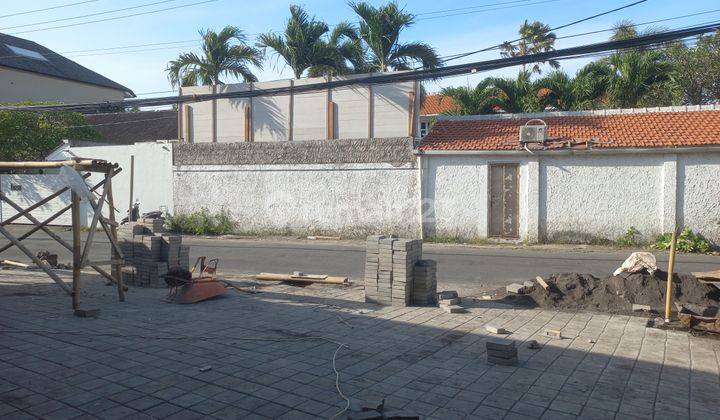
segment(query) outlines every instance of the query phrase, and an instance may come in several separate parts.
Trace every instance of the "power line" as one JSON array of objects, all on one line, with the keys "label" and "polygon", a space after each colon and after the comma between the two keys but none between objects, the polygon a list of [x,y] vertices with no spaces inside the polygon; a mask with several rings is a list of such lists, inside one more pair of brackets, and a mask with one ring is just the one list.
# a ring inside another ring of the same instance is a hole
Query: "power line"
[{"label": "power line", "polygon": [[162,0],[151,3],[143,4],[135,6],[112,10],[92,13],[91,14],[81,15],[70,17],[56,19],[39,22],[24,24],[13,26],[0,28],[0,30],[5,30],[31,26],[36,26],[46,24],[78,19],[97,16],[101,15],[114,13],[124,11],[137,9],[145,7],[177,1],[178,0]]},{"label": "power line", "polygon": [[218,1],[216,0],[206,0],[197,2],[171,7],[149,11],[113,17],[69,24],[35,29],[27,30],[18,32],[14,32],[11,34],[20,34],[43,31],[85,25],[95,23],[115,20],[127,18],[173,10]]},{"label": "power line", "polygon": [[[639,0],[632,3],[584,18],[550,29],[549,32],[561,29],[609,14],[646,2],[648,0]],[[493,46],[473,51],[452,56],[443,60],[445,62],[462,58],[467,56],[500,48],[504,44],[499,44]],[[511,44],[526,39],[523,37],[507,42]]]},{"label": "power line", "polygon": [[[441,15],[437,16],[433,16],[417,19],[418,21],[435,19],[465,15],[477,13],[483,13],[491,11],[503,10],[512,8],[523,7],[554,2],[560,1],[562,0],[544,0],[531,3],[526,3],[517,5],[498,7],[481,10],[454,13]],[[434,13],[440,13],[439,11]]]},{"label": "power line", "polygon": [[83,1],[65,4],[40,9],[36,9],[22,12],[18,12],[10,14],[4,15],[0,15],[0,18],[4,18],[17,16],[29,14],[51,10],[62,8],[89,3],[95,2],[99,0],[87,0]]},{"label": "power line", "polygon": [[452,9],[447,9],[435,11],[427,12],[423,12],[415,14],[415,16],[420,16],[425,15],[451,12],[467,10],[490,7],[493,6],[511,4],[527,2],[531,0],[516,0],[512,1],[509,1],[497,3],[491,3],[482,5],[465,7]]},{"label": "power line", "polygon": [[131,48],[153,46],[164,45],[184,43],[195,42],[199,41],[201,39],[192,39],[190,40],[172,41],[168,42],[154,43],[139,44],[122,46],[111,47],[90,49],[80,50],[64,51],[59,54],[68,54],[89,52],[100,51],[113,50]]},{"label": "power line", "polygon": [[101,103],[88,103],[53,105],[19,106],[2,106],[0,110],[48,111],[67,110],[89,112],[113,107],[154,106],[206,101],[214,99],[246,98],[262,96],[271,96],[287,94],[291,91],[295,93],[313,92],[356,85],[383,84],[441,78],[464,74],[480,72],[544,61],[575,58],[591,54],[664,44],[670,41],[689,38],[720,29],[720,20],[708,25],[696,26],[685,29],[663,32],[627,39],[603,42],[538,53],[529,55],[512,57],[455,65],[433,69],[424,69],[377,75],[369,75],[361,77],[300,85],[242,91],[227,92],[212,94],[199,94],[140,99],[133,99]]}]

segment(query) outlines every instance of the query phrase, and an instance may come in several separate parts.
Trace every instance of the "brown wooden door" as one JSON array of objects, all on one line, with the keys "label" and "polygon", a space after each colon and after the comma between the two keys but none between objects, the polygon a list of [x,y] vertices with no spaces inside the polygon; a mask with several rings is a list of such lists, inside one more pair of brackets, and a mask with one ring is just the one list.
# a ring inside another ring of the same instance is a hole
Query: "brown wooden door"
[{"label": "brown wooden door", "polygon": [[518,238],[518,225],[519,195],[518,190],[519,168],[517,164],[492,164],[490,167],[490,203],[489,218],[490,224],[489,231],[489,235],[493,237],[514,238]]}]

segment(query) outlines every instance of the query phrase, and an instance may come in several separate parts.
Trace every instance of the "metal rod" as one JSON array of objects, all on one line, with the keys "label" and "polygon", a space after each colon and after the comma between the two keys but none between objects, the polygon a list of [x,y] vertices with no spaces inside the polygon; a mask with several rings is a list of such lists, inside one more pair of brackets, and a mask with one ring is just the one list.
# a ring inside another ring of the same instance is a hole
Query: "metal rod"
[{"label": "metal rod", "polygon": [[667,277],[666,299],[665,306],[665,322],[670,322],[671,318],[671,312],[673,285],[673,280],[675,260],[676,251],[677,235],[677,228],[674,228],[672,234],[671,245],[670,249],[668,266]]}]

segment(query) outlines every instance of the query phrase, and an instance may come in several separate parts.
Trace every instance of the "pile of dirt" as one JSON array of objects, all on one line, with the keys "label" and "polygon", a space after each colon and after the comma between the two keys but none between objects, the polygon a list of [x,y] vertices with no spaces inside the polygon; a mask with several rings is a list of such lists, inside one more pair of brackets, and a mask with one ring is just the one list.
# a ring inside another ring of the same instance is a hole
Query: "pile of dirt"
[{"label": "pile of dirt", "polygon": [[[571,273],[555,274],[545,280],[549,286],[547,291],[537,284],[523,295],[511,295],[505,299],[518,303],[550,309],[569,310],[584,310],[620,314],[633,314],[633,304],[648,305],[653,311],[663,312],[665,300],[667,273],[659,270],[652,274],[645,272],[600,278],[587,274]],[[674,302],[704,306],[718,306],[720,302],[720,291],[712,286],[700,283],[694,276],[687,274],[677,274],[673,277],[674,291]]]}]

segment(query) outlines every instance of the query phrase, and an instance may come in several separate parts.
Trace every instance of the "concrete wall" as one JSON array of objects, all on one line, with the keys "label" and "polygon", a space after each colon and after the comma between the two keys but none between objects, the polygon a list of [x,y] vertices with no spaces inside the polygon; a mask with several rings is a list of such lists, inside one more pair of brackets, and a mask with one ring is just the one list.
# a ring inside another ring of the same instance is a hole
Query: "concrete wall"
[{"label": "concrete wall", "polygon": [[486,238],[488,234],[488,166],[493,163],[511,162],[520,164],[520,239],[530,241],[584,242],[618,238],[632,226],[636,228],[645,240],[651,240],[661,233],[670,231],[677,221],[678,226],[687,226],[716,242],[720,242],[720,151],[705,153],[660,153],[612,154],[590,153],[570,155],[547,154],[506,156],[500,155],[425,155],[421,165],[424,231],[426,235],[451,236],[467,238]]},{"label": "concrete wall", "polygon": [[[224,209],[229,211],[241,232],[271,234],[338,234],[345,237],[387,232],[413,237],[419,234],[420,227],[419,218],[417,173],[411,162],[396,166],[385,163],[371,164],[330,164],[177,166],[174,172],[175,212],[190,213],[205,208],[214,213]],[[205,200],[191,199],[204,196]]]},{"label": "concrete wall", "polygon": [[390,232],[410,236],[418,236],[420,232],[419,179],[411,138],[388,139],[330,140],[274,143],[180,144],[175,146],[173,182],[175,212],[191,213],[205,208],[214,214],[226,209],[238,224],[238,230],[249,233],[304,234],[320,233],[347,236],[362,236],[373,233]]},{"label": "concrete wall", "polygon": [[[50,173],[39,175],[15,174],[0,174],[0,190],[11,200],[20,206],[25,208],[61,189],[65,186],[55,170]],[[32,216],[39,220],[43,221],[64,207],[70,204],[70,193],[68,192],[31,212]],[[17,214],[16,210],[4,201],[0,201],[0,223]],[[71,215],[69,211],[52,221],[50,225],[71,225]],[[32,223],[27,218],[23,217],[13,223]]]},{"label": "concrete wall", "polygon": [[11,103],[25,101],[57,101],[67,103],[111,101],[124,100],[124,92],[118,90],[39,74],[35,73],[17,70],[5,67],[0,67],[0,103]]},{"label": "concrete wall", "polygon": [[[181,137],[192,143],[212,142],[214,138],[219,142],[245,142],[245,108],[249,108],[251,116],[250,141],[261,142],[272,142],[292,140],[315,140],[331,138],[386,138],[410,136],[411,127],[417,124],[420,105],[418,97],[412,104],[410,98],[419,94],[416,82],[407,82],[372,85],[355,85],[317,91],[237,99],[219,99],[212,101],[187,103],[181,110]],[[323,84],[326,78],[306,78],[306,79],[220,85],[215,87],[217,93],[289,87],[300,89],[307,84]],[[213,87],[209,86],[183,87],[180,94],[205,94],[213,92]],[[328,101],[332,101],[333,117],[333,130],[328,134]],[[361,78],[369,75],[354,75],[334,78],[339,81]],[[216,122],[215,135],[213,137],[213,118]]]},{"label": "concrete wall", "polygon": [[[113,178],[113,191],[115,207],[119,210],[115,217],[121,219],[126,216],[130,201],[130,164],[131,156],[135,155],[133,199],[140,200],[140,211],[145,212],[162,209],[172,212],[173,206],[172,181],[172,143],[153,143],[145,142],[132,145],[108,146],[74,147],[59,150],[47,158],[51,160],[61,160],[73,155],[85,158],[103,159],[118,164],[122,171]],[[88,184],[93,185],[103,179],[101,174],[93,174],[89,179]],[[83,207],[86,214],[83,221],[87,225],[91,224],[92,213]]]}]

